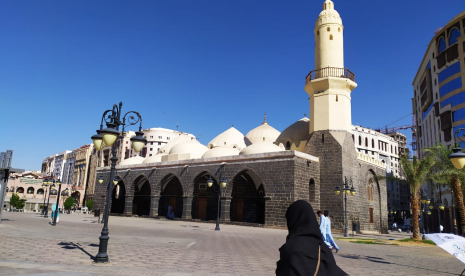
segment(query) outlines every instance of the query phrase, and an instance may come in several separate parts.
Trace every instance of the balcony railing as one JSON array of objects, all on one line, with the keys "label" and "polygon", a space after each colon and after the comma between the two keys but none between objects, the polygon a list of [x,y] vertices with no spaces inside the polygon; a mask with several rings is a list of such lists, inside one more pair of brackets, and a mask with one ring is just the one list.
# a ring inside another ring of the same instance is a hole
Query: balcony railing
[{"label": "balcony railing", "polygon": [[306,77],[306,84],[310,81],[316,79],[328,77],[334,77],[347,78],[355,82],[355,74],[346,68],[327,67],[316,70],[312,70]]}]

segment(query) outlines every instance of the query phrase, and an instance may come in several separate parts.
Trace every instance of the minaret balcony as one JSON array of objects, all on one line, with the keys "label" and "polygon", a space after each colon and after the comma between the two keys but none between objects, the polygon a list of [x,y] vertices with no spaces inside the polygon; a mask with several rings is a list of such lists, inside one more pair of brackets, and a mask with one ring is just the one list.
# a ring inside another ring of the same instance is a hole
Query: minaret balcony
[{"label": "minaret balcony", "polygon": [[333,77],[346,78],[351,80],[355,83],[355,74],[346,68],[327,67],[319,69],[310,71],[310,72],[306,77],[306,84],[312,80],[318,79],[320,78]]}]

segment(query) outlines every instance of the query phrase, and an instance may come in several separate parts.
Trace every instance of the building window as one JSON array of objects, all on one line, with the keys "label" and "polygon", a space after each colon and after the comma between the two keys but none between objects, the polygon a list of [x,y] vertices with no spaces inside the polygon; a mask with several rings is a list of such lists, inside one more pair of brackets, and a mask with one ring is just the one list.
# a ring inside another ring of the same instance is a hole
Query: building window
[{"label": "building window", "polygon": [[458,39],[459,36],[460,38],[460,33],[458,29],[457,28],[453,28],[450,34],[449,39],[449,46],[454,44],[457,43]]},{"label": "building window", "polygon": [[368,138],[365,138],[365,147],[368,147]]},{"label": "building window", "polygon": [[161,145],[161,142],[158,142],[158,145]]},{"label": "building window", "polygon": [[128,141],[126,141],[126,144],[128,144]]},{"label": "building window", "polygon": [[374,223],[374,219],[373,208],[369,208],[369,213],[370,223]]},{"label": "building window", "polygon": [[369,201],[373,201],[373,185],[369,182],[368,186],[367,187],[367,200]]},{"label": "building window", "polygon": [[372,148],[375,148],[375,143],[373,138],[372,141]]},{"label": "building window", "polygon": [[359,138],[359,145],[362,145],[362,139],[360,135]]},{"label": "building window", "polygon": [[439,41],[438,49],[438,53],[440,53],[446,49],[446,44],[444,38],[441,37]]},{"label": "building window", "polygon": [[287,150],[290,150],[291,149],[291,145],[289,141],[287,142],[286,143],[285,149]]},{"label": "building window", "polygon": [[150,148],[150,151],[153,151],[153,148]]},{"label": "building window", "polygon": [[153,142],[150,142],[150,145],[153,145]]},{"label": "building window", "polygon": [[153,154],[149,154],[149,157],[153,156],[151,155]]},{"label": "building window", "polygon": [[333,35],[330,35],[330,40],[333,40]]},{"label": "building window", "polygon": [[170,137],[167,137],[167,140],[170,140]]},{"label": "building window", "polygon": [[159,139],[162,139],[162,136],[158,136]]}]

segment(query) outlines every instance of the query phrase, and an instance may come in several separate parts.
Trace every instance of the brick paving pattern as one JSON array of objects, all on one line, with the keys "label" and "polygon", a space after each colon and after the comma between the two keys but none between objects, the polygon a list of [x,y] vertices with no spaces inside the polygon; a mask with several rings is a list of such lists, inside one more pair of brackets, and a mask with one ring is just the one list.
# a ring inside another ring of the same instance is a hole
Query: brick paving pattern
[{"label": "brick paving pattern", "polygon": [[[169,221],[144,218],[111,217],[109,222],[110,238],[108,249],[110,264],[92,264],[92,257],[97,254],[100,232],[103,225],[96,223],[96,218],[89,215],[75,214],[61,214],[58,226],[53,227],[48,224],[49,220],[32,213],[10,213],[6,212],[0,225],[0,275],[81,275],[153,275],[168,276],[215,275],[231,276],[246,275],[273,275],[279,255],[278,249],[284,243],[287,232],[283,230],[229,225],[221,225],[221,231],[214,231],[214,223],[199,223],[180,221]],[[465,267],[462,263],[441,249],[435,246],[375,245],[359,244],[338,240],[341,250],[335,257],[338,265],[351,275],[458,275]]]}]

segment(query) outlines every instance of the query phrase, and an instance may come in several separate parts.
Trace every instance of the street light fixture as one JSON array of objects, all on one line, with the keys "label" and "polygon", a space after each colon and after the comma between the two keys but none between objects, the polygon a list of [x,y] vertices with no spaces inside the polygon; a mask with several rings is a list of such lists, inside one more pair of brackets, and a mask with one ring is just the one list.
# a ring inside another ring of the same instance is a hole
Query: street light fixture
[{"label": "street light fixture", "polygon": [[[47,202],[44,215],[44,218],[48,218],[49,201],[52,190],[56,187],[55,182],[56,181],[52,178],[48,178],[47,181],[47,183],[50,188],[49,190]],[[52,177],[51,175],[50,177]]]},{"label": "street light fixture", "polygon": [[[134,137],[131,138],[132,146],[135,152],[140,152],[147,142],[147,140],[143,137],[142,126],[142,119],[139,113],[135,111],[128,111],[121,119],[122,103],[121,101],[118,105],[113,105],[113,108],[104,112],[102,116],[100,128],[97,132],[97,134],[91,137],[95,146],[96,150],[100,151],[106,146],[111,147],[117,139],[121,139],[124,137],[120,134],[119,127],[122,126],[122,133],[124,133],[126,125],[135,125],[140,122],[139,126],[139,130]],[[104,225],[101,232],[99,247],[99,251],[95,258],[95,263],[105,263],[109,261],[107,250],[109,237],[108,224],[108,219],[110,202],[112,189],[111,188],[111,182],[115,176],[115,168],[117,160],[117,148],[115,144],[112,148],[111,167],[110,176],[107,188],[107,193],[104,217]],[[105,180],[101,177],[97,180],[101,183]],[[105,120],[107,128],[103,129],[103,123]],[[127,119],[128,121],[126,124],[126,116],[129,115]]]},{"label": "street light fixture", "polygon": [[[354,188],[352,179],[350,178],[351,187],[349,187],[348,181],[347,177],[345,177],[345,181],[343,182],[343,186],[345,205],[345,228],[344,237],[349,237],[348,225],[347,208],[347,195],[355,195],[356,192]],[[335,194],[338,195],[340,194],[340,187],[338,186],[336,186],[334,192],[335,190]]]},{"label": "street light fixture", "polygon": [[[218,190],[218,206],[216,224],[215,231],[219,231],[220,229],[219,224],[220,218],[219,220],[220,210],[221,191],[221,188],[226,188],[227,184],[227,180],[224,176],[224,167],[223,165],[220,176],[221,178],[220,185],[218,185],[219,189]],[[212,187],[214,182],[213,181],[212,177],[210,176],[211,177],[207,180],[207,184],[210,188]]]},{"label": "street light fixture", "polygon": [[44,191],[44,200],[43,207],[41,215],[44,215],[45,217],[45,207],[46,209],[45,201],[47,197],[48,187],[48,179],[44,179],[43,181],[42,188]]}]

